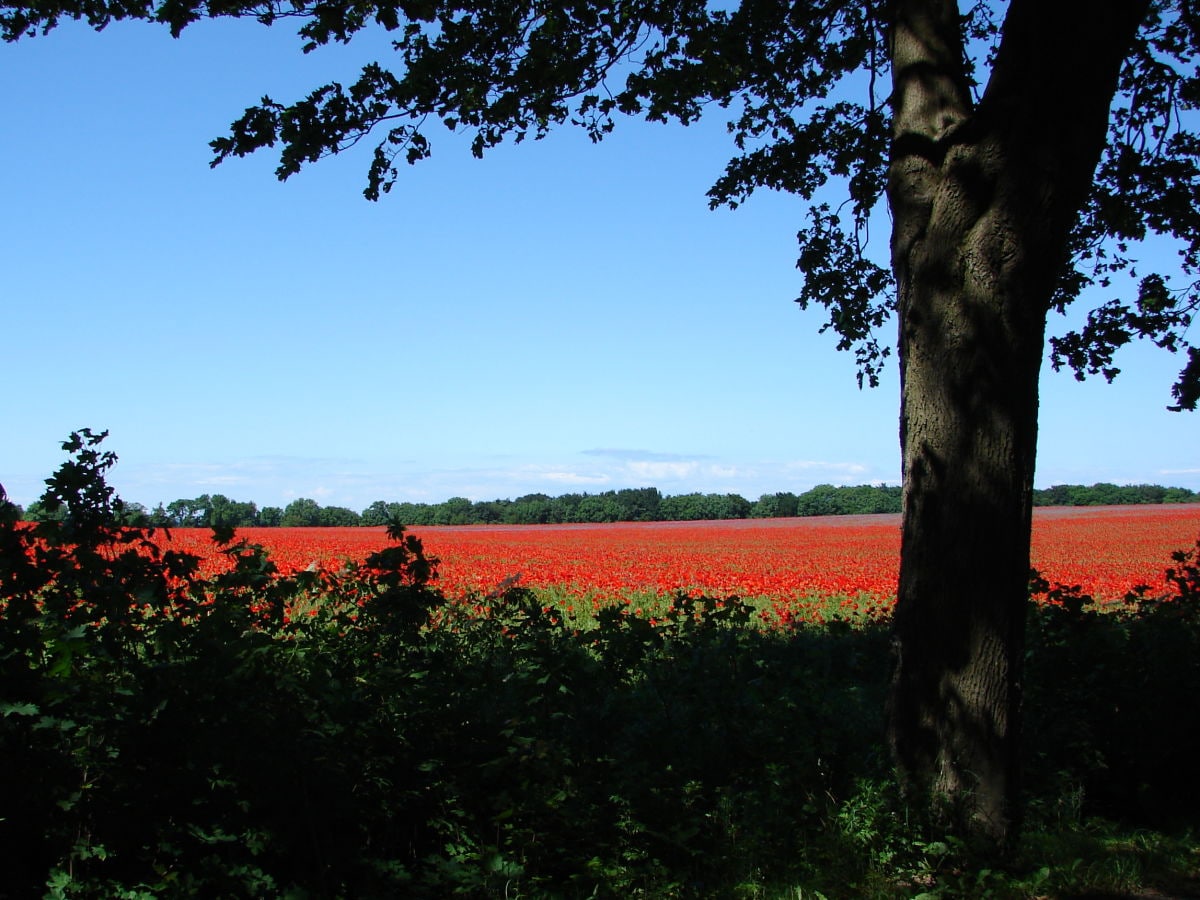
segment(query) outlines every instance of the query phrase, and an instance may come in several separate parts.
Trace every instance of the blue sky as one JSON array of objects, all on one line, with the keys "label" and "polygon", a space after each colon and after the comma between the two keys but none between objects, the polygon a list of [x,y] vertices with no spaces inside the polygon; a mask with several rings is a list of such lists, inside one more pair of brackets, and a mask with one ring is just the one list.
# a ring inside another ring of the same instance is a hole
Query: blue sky
[{"label": "blue sky", "polygon": [[[430,501],[657,486],[665,493],[802,491],[818,483],[898,482],[898,383],[893,370],[877,390],[858,390],[851,357],[818,332],[822,314],[798,310],[795,232],[805,221],[802,201],[762,192],[737,211],[708,211],[705,193],[732,151],[718,120],[684,129],[626,121],[599,147],[570,129],[474,160],[467,135],[434,135],[434,158],[406,171],[391,194],[375,205],[362,199],[368,149],[327,160],[280,184],[267,155],[210,167],[207,143],[264,94],[288,101],[333,77],[348,81],[375,48],[355,45],[302,55],[289,27],[223,22],[195,26],[177,40],[149,25],[114,26],[100,35],[75,26],[0,48],[5,104],[0,145],[0,183],[7,212],[0,222],[0,336],[7,365],[0,391],[0,480],[16,502],[29,503],[64,457],[58,445],[75,428],[109,429],[108,447],[121,457],[111,480],[125,499],[150,504],[212,492],[274,506],[302,496],[359,509],[376,499]],[[1037,483],[1154,482],[1200,489],[1200,418],[1164,411],[1179,360],[1151,347],[1132,347],[1118,357],[1125,371],[1112,386],[1045,371]]]}]

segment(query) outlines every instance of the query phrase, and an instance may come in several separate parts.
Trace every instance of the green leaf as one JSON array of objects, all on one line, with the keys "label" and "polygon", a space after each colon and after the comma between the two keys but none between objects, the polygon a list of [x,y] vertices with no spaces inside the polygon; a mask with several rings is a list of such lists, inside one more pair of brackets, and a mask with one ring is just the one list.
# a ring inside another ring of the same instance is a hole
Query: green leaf
[{"label": "green leaf", "polygon": [[39,709],[37,705],[32,703],[5,703],[0,705],[0,714],[6,717],[10,715],[17,715],[31,716],[39,714]]}]

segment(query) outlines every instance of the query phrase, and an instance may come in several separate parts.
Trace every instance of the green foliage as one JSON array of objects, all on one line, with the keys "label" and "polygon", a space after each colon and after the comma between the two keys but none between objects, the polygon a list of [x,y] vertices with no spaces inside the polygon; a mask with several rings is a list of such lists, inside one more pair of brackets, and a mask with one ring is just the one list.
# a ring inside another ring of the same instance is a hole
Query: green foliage
[{"label": "green foliage", "polygon": [[1194,735],[1200,733],[1200,710],[1194,701],[1200,690],[1200,543],[1190,551],[1176,551],[1167,574],[1173,593],[1166,597],[1150,596],[1145,586],[1130,591],[1122,605],[1103,607],[1074,587],[1035,583],[1047,601],[1033,608],[1029,650],[1027,700],[1031,777],[1047,779],[1039,786],[1044,792],[1070,795],[1077,810],[1158,825],[1192,821],[1200,802],[1200,777],[1194,759]]},{"label": "green foliage", "polygon": [[1046,489],[1034,489],[1033,500],[1035,506],[1077,506],[1187,503],[1197,502],[1200,496],[1189,489],[1146,484],[1120,486],[1109,483],[1097,483],[1090,486],[1076,485],[1055,485]]},{"label": "green foliage", "polygon": [[158,524],[183,527],[212,527],[220,525],[239,527],[260,524],[258,510],[254,503],[235,501],[221,494],[212,495],[205,494],[193,499],[180,499],[173,501],[164,508],[155,509],[154,518]]},{"label": "green foliage", "polygon": [[361,517],[358,513],[348,508],[340,506],[327,506],[320,509],[318,524],[324,527],[350,527],[362,524]]},{"label": "green foliage", "polygon": [[[736,494],[693,494],[664,496],[656,488],[624,489],[593,494],[527,495],[511,500],[472,501],[459,497],[435,504],[375,501],[360,513],[341,506],[324,507],[307,497],[292,502],[286,509],[262,507],[216,495],[176,500],[149,513],[135,504],[127,506],[127,514],[144,514],[150,524],[161,527],[272,526],[379,526],[396,519],[410,525],[511,524],[551,524],[593,522],[676,521],[899,513],[902,488],[888,484],[844,486],[820,484],[798,495],[787,491],[763,495],[753,503]],[[1091,486],[1059,485],[1034,491],[1033,504],[1062,506],[1181,503],[1197,502],[1198,495],[1187,488],[1099,483]],[[63,516],[61,509],[52,513],[35,500],[24,515],[33,522]]]},{"label": "green foliage", "polygon": [[321,508],[317,501],[307,498],[300,498],[291,502],[284,509],[279,524],[284,527],[313,527],[321,524]]},{"label": "green foliage", "polygon": [[23,511],[23,516],[27,521],[37,522],[61,520],[65,517],[65,510],[60,508],[56,509],[52,511],[46,508],[39,500],[35,500]]},{"label": "green foliage", "polygon": [[[6,760],[0,840],[19,851],[10,882],[18,893],[131,894],[390,896],[486,895],[509,883],[529,892],[620,895],[675,884],[685,894],[725,883],[735,860],[739,878],[786,869],[795,854],[795,828],[848,783],[848,767],[878,747],[885,652],[881,631],[869,651],[851,633],[770,634],[748,627],[754,611],[740,602],[678,598],[654,623],[621,607],[580,632],[532,593],[518,590],[465,605],[449,604],[429,586],[436,567],[413,536],[392,525],[393,547],[341,569],[281,577],[261,548],[235,539],[230,528],[213,534],[235,567],[208,580],[197,577],[194,559],[161,553],[143,526],[118,526],[100,512],[121,508],[101,477],[114,458],[84,434],[65,445],[76,456],[50,481],[68,509],[66,520],[31,528],[8,516],[3,531],[3,686],[0,738]],[[813,688],[834,672],[843,688]]]},{"label": "green foliage", "polygon": [[[885,752],[880,714],[888,678],[888,634],[878,621],[760,629],[758,610],[737,598],[669,597],[644,616],[632,604],[614,603],[586,621],[570,618],[548,597],[521,589],[450,603],[433,589],[437,563],[399,523],[388,524],[392,545],[360,562],[283,577],[263,550],[220,526],[213,537],[234,566],[224,574],[202,579],[193,558],[159,549],[151,526],[122,522],[125,507],[103,481],[115,457],[98,449],[103,436],[84,431],[64,444],[71,458],[49,481],[45,502],[65,511],[56,521],[25,524],[0,497],[0,835],[8,859],[0,896],[95,897],[798,896],[1021,896],[1078,885],[1127,887],[1162,869],[1184,878],[1190,843],[1161,839],[1130,848],[1112,828],[1102,844],[1088,814],[1194,822],[1196,778],[1189,773],[1200,579],[1195,553],[1177,555],[1170,601],[1135,594],[1120,612],[1101,613],[1071,591],[1058,590],[1034,620],[1029,692],[1040,717],[1031,723],[1035,829],[1012,871],[974,869],[963,846],[924,828],[896,791]],[[1073,868],[1073,851],[1100,861]]]}]

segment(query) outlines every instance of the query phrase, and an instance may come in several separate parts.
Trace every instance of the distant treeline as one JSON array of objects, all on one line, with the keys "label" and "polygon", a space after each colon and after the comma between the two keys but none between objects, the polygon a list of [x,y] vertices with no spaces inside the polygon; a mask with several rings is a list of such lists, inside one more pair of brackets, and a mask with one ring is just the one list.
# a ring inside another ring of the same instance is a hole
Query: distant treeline
[{"label": "distant treeline", "polygon": [[[138,504],[129,504],[130,516],[143,517],[154,525],[172,527],[209,527],[218,523],[236,526],[377,526],[396,520],[407,525],[542,524],[704,520],[895,513],[900,511],[901,487],[892,485],[836,486],[823,483],[799,495],[788,492],[765,494],[752,502],[737,494],[696,493],[664,496],[655,487],[555,496],[536,493],[510,500],[472,501],[458,496],[436,504],[376,501],[361,512],[339,506],[322,506],[314,500],[302,497],[281,508],[233,500],[220,494],[177,500],[150,510]],[[1102,483],[1089,486],[1059,485],[1034,491],[1034,506],[1093,506],[1200,502],[1200,495],[1186,488]],[[54,518],[36,501],[23,514],[29,521]]]}]

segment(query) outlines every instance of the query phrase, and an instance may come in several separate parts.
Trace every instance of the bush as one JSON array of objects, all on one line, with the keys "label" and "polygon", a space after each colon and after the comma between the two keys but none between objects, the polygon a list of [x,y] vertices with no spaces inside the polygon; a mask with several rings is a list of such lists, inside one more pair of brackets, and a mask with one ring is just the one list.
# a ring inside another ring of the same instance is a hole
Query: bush
[{"label": "bush", "polygon": [[703,895],[732,888],[731,882],[800,869],[804,822],[816,829],[862,768],[877,767],[886,652],[883,633],[857,634],[844,627],[769,634],[749,626],[753,609],[734,598],[718,601],[680,597],[654,622],[614,608],[588,630],[577,630],[527,590],[452,605],[431,586],[436,564],[400,526],[390,530],[394,545],[358,564],[282,577],[264,551],[219,528],[213,536],[233,565],[227,573],[201,579],[196,559],[164,550],[154,528],[124,523],[122,506],[102,478],[116,458],[98,449],[104,436],[81,431],[63,446],[74,456],[52,479],[43,503],[63,514],[32,527],[7,516],[0,527],[2,568],[0,743],[4,760],[0,838],[17,863],[6,875],[6,896],[189,896],[430,896],[524,891],[619,896],[642,891]]},{"label": "bush", "polygon": [[[1029,862],[1017,874],[972,870],[963,849],[908,820],[884,751],[882,713],[888,678],[888,635],[879,621],[758,629],[755,610],[736,598],[675,598],[649,620],[616,605],[582,628],[529,590],[450,603],[434,588],[437,562],[399,524],[388,528],[392,545],[360,562],[283,577],[263,550],[218,527],[212,537],[232,564],[223,575],[200,577],[196,558],[166,550],[161,535],[134,517],[103,481],[115,457],[98,449],[104,436],[82,430],[63,445],[72,458],[50,480],[40,506],[56,515],[26,524],[0,496],[0,841],[9,855],[0,897],[628,897],[759,897],[802,887],[832,896],[1015,894],[1071,878]],[[1122,611],[1103,612],[1076,591],[1041,585],[1049,600],[1032,612],[1027,689],[1033,819],[1076,828],[1088,811],[1155,821],[1185,820],[1199,798],[1189,736],[1196,733],[1198,583],[1195,552],[1177,555],[1170,600],[1133,593]]]},{"label": "bush", "polygon": [[1193,823],[1200,804],[1200,773],[1195,764],[1195,735],[1200,733],[1200,653],[1200,542],[1193,550],[1176,552],[1167,573],[1172,593],[1154,598],[1144,586],[1134,589],[1118,607],[1102,607],[1076,588],[1037,584],[1044,601],[1032,607],[1026,682],[1028,772],[1032,793],[1072,797],[1078,812],[1155,825]]}]

